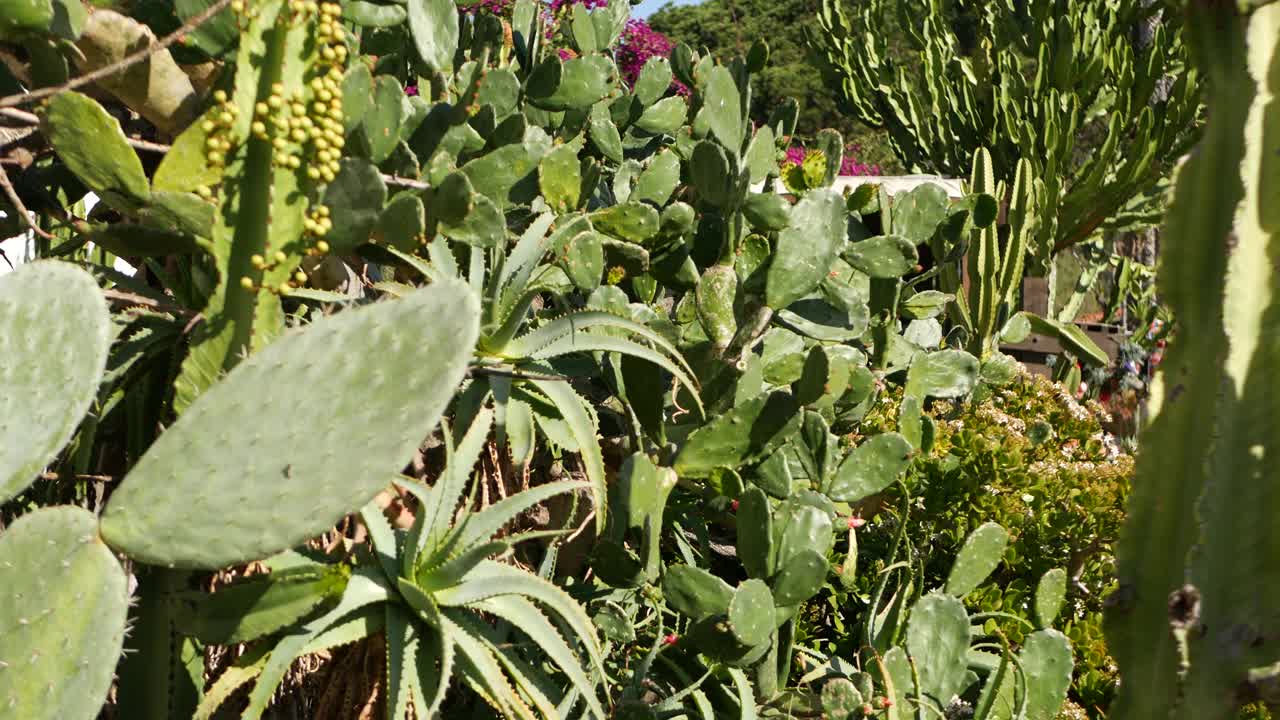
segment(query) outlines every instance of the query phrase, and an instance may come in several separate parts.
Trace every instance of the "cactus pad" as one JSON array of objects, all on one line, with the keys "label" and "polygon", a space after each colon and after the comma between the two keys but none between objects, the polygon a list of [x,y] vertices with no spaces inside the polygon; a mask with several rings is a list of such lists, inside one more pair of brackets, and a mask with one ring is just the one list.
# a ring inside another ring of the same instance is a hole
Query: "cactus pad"
[{"label": "cactus pad", "polygon": [[985,580],[1001,561],[1008,543],[1008,532],[997,523],[988,522],[975,529],[967,538],[957,557],[947,580],[946,587],[947,592],[958,597],[962,597],[975,589]]},{"label": "cactus pad", "polygon": [[23,265],[0,281],[0,326],[5,329],[0,341],[0,433],[0,503],[22,491],[69,440],[94,398],[106,363],[112,332],[106,306],[91,275],[71,265],[50,260]]},{"label": "cactus pad", "polygon": [[30,720],[91,720],[97,716],[110,688],[123,643],[128,603],[127,576],[109,549],[96,538],[95,517],[80,508],[58,507],[36,511],[19,519],[0,538],[0,716]]},{"label": "cactus pad", "polygon": [[[336,315],[269,345],[208,390],[145,454],[112,498],[101,523],[103,536],[114,546],[147,563],[212,569],[267,556],[323,531],[347,513],[359,508],[390,481],[436,424],[462,378],[478,334],[478,301],[462,282],[439,281],[402,299]],[[325,392],[325,388],[362,388],[361,392]]]}]

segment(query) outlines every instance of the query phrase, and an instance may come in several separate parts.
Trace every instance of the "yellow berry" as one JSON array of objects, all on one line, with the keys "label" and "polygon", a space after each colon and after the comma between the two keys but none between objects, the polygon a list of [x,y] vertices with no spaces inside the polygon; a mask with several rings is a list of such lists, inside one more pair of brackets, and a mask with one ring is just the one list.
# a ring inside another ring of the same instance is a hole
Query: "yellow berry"
[{"label": "yellow berry", "polygon": [[290,109],[293,114],[297,116],[301,116],[305,115],[306,110],[304,105],[299,102],[295,102],[291,104]]},{"label": "yellow berry", "polygon": [[218,119],[221,124],[225,126],[229,126],[234,121],[234,117],[229,111],[224,111],[218,115]]},{"label": "yellow berry", "polygon": [[220,104],[227,102],[228,98],[227,93],[222,90],[216,90],[213,95],[214,101]]},{"label": "yellow berry", "polygon": [[299,157],[295,155],[292,155],[287,158],[287,164],[290,169],[297,169],[301,166],[301,161]]},{"label": "yellow berry", "polygon": [[255,268],[262,269],[265,265],[265,260],[262,255],[258,254],[251,255],[251,263]]},{"label": "yellow berry", "polygon": [[215,150],[212,150],[207,153],[206,157],[209,162],[216,164],[218,160],[222,157],[221,153]]},{"label": "yellow berry", "polygon": [[307,276],[303,271],[299,271],[294,274],[294,279],[297,283],[302,284],[307,282]]},{"label": "yellow berry", "polygon": [[317,167],[313,166],[309,166],[306,171],[309,178],[313,180],[319,180],[321,176],[321,172]]},{"label": "yellow berry", "polygon": [[278,291],[280,295],[286,296],[292,294],[293,288],[287,283],[282,283],[279,287]]},{"label": "yellow berry", "polygon": [[294,141],[299,143],[304,142],[307,138],[307,133],[300,128],[293,130],[290,134],[290,136]]},{"label": "yellow berry", "polygon": [[284,103],[283,98],[278,95],[274,94],[268,97],[267,103],[270,108],[278,110],[282,107]]},{"label": "yellow berry", "polygon": [[207,200],[211,199],[212,195],[211,191],[208,187],[203,185],[198,185],[195,189],[196,194],[203,199]]},{"label": "yellow berry", "polygon": [[265,136],[266,132],[266,127],[264,123],[260,121],[256,121],[251,124],[251,129],[254,134],[258,136]]},{"label": "yellow berry", "polygon": [[251,290],[255,287],[253,281],[249,276],[245,276],[241,278],[240,283],[241,287],[247,290]]},{"label": "yellow berry", "polygon": [[260,116],[264,116],[268,114],[269,110],[268,105],[264,102],[259,101],[255,105],[255,113]]},{"label": "yellow berry", "polygon": [[316,208],[316,214],[322,217],[328,217],[330,214],[330,208],[325,205],[321,205]]},{"label": "yellow berry", "polygon": [[330,249],[329,245],[325,240],[321,240],[316,243],[315,247],[318,252],[322,253],[328,253]]},{"label": "yellow berry", "polygon": [[271,92],[275,95],[282,95],[284,92],[284,87],[282,83],[278,81],[271,84]]},{"label": "yellow berry", "polygon": [[321,52],[322,58],[329,61],[335,61],[337,56],[335,51],[330,47],[325,47]]},{"label": "yellow berry", "polygon": [[206,133],[210,133],[214,131],[217,125],[211,120],[205,120],[201,125],[201,130]]}]

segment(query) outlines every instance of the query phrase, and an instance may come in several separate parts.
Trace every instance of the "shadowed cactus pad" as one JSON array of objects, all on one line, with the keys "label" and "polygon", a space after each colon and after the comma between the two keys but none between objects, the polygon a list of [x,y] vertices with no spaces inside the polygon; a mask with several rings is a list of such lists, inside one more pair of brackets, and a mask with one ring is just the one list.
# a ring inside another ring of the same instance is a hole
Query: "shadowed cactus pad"
[{"label": "shadowed cactus pad", "polygon": [[16,521],[0,538],[0,716],[28,720],[93,720],[106,698],[123,645],[128,600],[127,577],[110,550],[97,539],[95,517],[80,508],[62,507],[36,511]]},{"label": "shadowed cactus pad", "polygon": [[325,530],[386,486],[436,424],[463,375],[478,334],[478,302],[465,284],[442,280],[402,299],[340,314],[275,342],[249,359],[201,397],[146,453],[114,496],[103,517],[102,532],[107,541],[140,560],[156,564],[212,569],[263,557]]},{"label": "shadowed cactus pad", "polygon": [[40,262],[22,266],[0,282],[0,358],[0,438],[0,502],[19,494],[68,441],[93,401],[105,366],[112,333],[107,309],[91,276],[72,265],[56,262]]}]

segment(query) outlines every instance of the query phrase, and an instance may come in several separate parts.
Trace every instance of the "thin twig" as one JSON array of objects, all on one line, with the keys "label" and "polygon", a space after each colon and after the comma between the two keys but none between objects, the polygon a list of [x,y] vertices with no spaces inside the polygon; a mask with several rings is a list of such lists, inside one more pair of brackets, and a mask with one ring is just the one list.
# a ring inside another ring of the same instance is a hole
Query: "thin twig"
[{"label": "thin twig", "polygon": [[[41,122],[36,114],[14,108],[6,108],[0,107],[0,116],[26,123],[32,126],[38,126]],[[131,146],[140,150],[161,153],[167,153],[172,147],[168,145],[125,136],[125,140]]]},{"label": "thin twig", "polygon": [[178,41],[228,6],[232,0],[218,0],[203,12],[193,17],[177,29],[159,41],[123,58],[116,62],[70,80],[64,84],[0,98],[0,108],[12,107],[30,103],[66,91],[72,90],[111,75],[142,61]]},{"label": "thin twig", "polygon": [[137,307],[143,307],[160,312],[164,312],[183,317],[191,317],[196,314],[191,310],[133,293],[112,288],[114,289],[102,289],[102,295],[109,301],[114,303]]},{"label": "thin twig", "polygon": [[109,483],[110,482],[116,482],[117,478],[112,476],[83,474],[61,474],[53,472],[46,472],[39,475],[40,479],[48,481],[65,480],[88,481]]},{"label": "thin twig", "polygon": [[53,241],[58,240],[53,235],[39,227],[16,192],[3,166],[0,164],[0,183],[13,207],[14,211],[18,213],[30,229],[42,238]]},{"label": "thin twig", "polygon": [[409,188],[419,190],[426,190],[431,188],[430,184],[423,181],[383,174],[382,178],[385,184],[393,186]]}]

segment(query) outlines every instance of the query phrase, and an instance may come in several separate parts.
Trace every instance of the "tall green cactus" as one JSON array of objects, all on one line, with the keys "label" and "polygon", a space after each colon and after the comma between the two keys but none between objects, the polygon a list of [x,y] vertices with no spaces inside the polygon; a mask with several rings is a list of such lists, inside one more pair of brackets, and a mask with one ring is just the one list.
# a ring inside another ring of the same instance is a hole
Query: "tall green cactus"
[{"label": "tall green cactus", "polygon": [[333,224],[324,212],[308,216],[309,197],[321,181],[332,182],[339,172],[343,134],[342,79],[346,50],[341,27],[333,22],[333,3],[320,6],[283,0],[261,0],[246,7],[232,95],[217,91],[213,109],[183,134],[203,134],[205,154],[196,164],[222,170],[217,187],[200,186],[196,192],[216,200],[219,210],[206,248],[214,258],[220,277],[176,386],[175,407],[181,412],[223,372],[232,368],[250,351],[264,346],[284,328],[280,298],[297,286],[298,261],[307,254],[323,254],[329,247],[323,237]]},{"label": "tall green cactus", "polygon": [[1113,718],[1226,718],[1274,682],[1276,621],[1273,598],[1280,580],[1274,519],[1280,497],[1280,477],[1270,455],[1280,450],[1275,371],[1280,359],[1279,241],[1275,238],[1273,157],[1276,153],[1275,62],[1280,34],[1280,6],[1269,5],[1244,13],[1231,3],[1190,0],[1187,18],[1198,64],[1208,79],[1208,101],[1213,111],[1200,146],[1181,169],[1168,221],[1159,280],[1179,326],[1163,365],[1153,421],[1142,436],[1138,472],[1118,553],[1120,588],[1107,600],[1108,639],[1123,676]]},{"label": "tall green cactus", "polygon": [[[909,168],[962,177],[974,149],[990,146],[1002,180],[1011,181],[1019,160],[1026,159],[1042,182],[1045,196],[1044,221],[1029,240],[1033,257],[1041,264],[1058,251],[1090,238],[1105,222],[1132,220],[1125,212],[1143,193],[1150,193],[1194,137],[1199,104],[1199,74],[1188,67],[1182,20],[1174,11],[1158,15],[1166,2],[1071,0],[927,1],[913,4],[899,0],[824,0],[810,43],[829,84],[850,112],[870,126],[886,128],[895,152]],[[1084,164],[1077,161],[1082,136],[1105,129],[1107,139]],[[907,47],[895,46],[891,29],[902,31]],[[1150,22],[1158,23],[1150,38],[1139,39]]]}]

